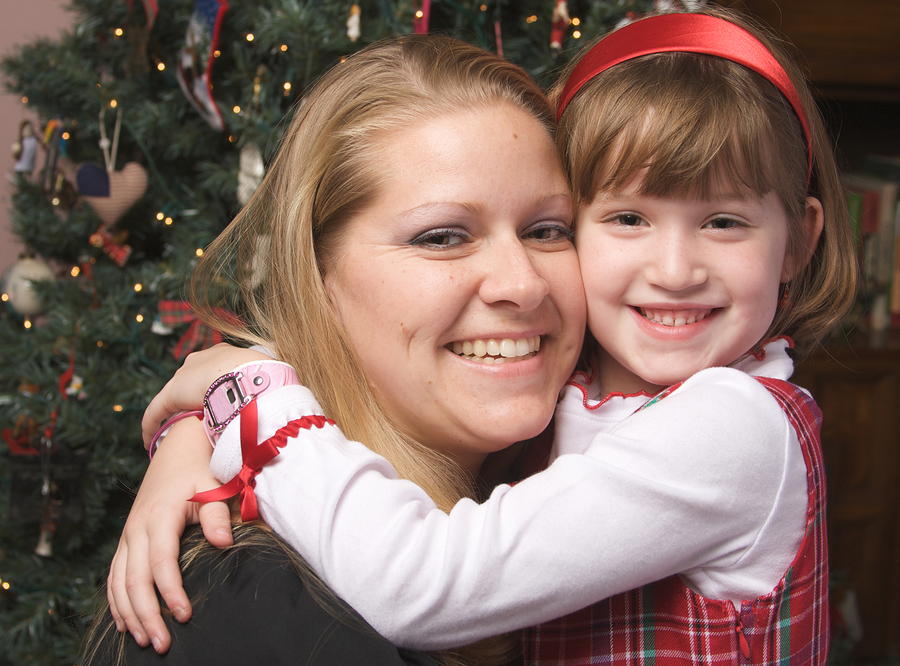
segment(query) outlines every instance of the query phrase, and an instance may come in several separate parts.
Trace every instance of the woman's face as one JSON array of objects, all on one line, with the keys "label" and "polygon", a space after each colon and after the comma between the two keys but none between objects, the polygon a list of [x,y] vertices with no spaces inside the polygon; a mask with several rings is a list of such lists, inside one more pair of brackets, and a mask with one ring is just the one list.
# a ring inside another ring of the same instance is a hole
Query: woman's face
[{"label": "woman's face", "polygon": [[325,287],[383,407],[404,432],[426,445],[445,452],[472,471],[478,470],[487,454],[542,432],[552,416],[558,393],[574,367],[581,346],[585,320],[584,294],[572,239],[573,205],[551,138],[535,119],[510,104],[487,109],[463,111],[410,126],[383,138],[384,184],[372,206],[348,222],[327,272]]}]

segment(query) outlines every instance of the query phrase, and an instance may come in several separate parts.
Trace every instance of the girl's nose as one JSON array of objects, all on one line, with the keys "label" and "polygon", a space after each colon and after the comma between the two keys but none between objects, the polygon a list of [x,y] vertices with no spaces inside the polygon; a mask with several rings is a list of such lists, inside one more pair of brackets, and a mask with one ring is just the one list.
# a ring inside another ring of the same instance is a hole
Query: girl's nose
[{"label": "girl's nose", "polygon": [[667,238],[661,239],[656,251],[647,256],[647,267],[644,275],[650,283],[670,291],[682,291],[702,284],[706,282],[708,275],[701,255],[694,246],[691,238],[682,235],[672,234]]}]

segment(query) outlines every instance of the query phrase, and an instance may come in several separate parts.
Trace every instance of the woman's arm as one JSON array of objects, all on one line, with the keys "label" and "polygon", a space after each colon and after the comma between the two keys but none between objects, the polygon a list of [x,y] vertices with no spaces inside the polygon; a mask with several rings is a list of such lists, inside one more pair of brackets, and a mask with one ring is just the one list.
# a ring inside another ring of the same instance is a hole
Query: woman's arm
[{"label": "woman's arm", "polygon": [[[797,440],[776,402],[758,382],[735,370],[714,369],[692,378],[676,392],[595,439],[585,455],[560,457],[549,469],[514,486],[499,486],[484,505],[464,500],[448,515],[438,510],[423,491],[410,482],[396,480],[392,466],[357,442],[348,442],[334,426],[301,431],[255,479],[261,516],[301,553],[330,586],[381,633],[400,645],[424,649],[450,647],[559,617],[607,597],[701,565],[732,566],[751,548],[773,509],[784,476],[785,450]],[[311,394],[303,387],[288,387],[261,398],[259,405],[261,441],[290,419],[321,412]],[[226,429],[213,457],[213,472],[224,481],[240,470],[239,423]]]}]

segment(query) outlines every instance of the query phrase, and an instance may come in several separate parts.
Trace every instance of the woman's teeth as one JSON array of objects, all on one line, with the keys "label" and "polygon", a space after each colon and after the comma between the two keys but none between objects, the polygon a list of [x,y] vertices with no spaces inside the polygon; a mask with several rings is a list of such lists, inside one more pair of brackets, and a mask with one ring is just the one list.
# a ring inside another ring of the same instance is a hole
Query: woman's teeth
[{"label": "woman's teeth", "polygon": [[652,322],[671,327],[683,326],[701,321],[711,313],[712,309],[699,310],[695,309],[685,310],[666,310],[642,308],[637,308],[641,315]]},{"label": "woman's teeth", "polygon": [[454,342],[449,346],[454,353],[473,361],[491,364],[496,363],[517,362],[533,356],[540,349],[540,335],[526,338],[520,338],[515,340],[507,338],[499,340],[491,339],[484,340],[480,339]]}]

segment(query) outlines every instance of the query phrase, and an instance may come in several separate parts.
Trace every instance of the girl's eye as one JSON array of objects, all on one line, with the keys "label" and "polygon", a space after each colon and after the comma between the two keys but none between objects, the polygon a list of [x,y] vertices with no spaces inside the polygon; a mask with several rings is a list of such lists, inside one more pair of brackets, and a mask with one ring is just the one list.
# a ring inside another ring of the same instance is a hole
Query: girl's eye
[{"label": "girl's eye", "polygon": [[644,221],[639,215],[630,213],[620,213],[611,218],[612,221],[623,226],[634,227],[642,225]]},{"label": "girl's eye", "polygon": [[447,230],[430,230],[414,238],[409,245],[442,249],[457,246],[466,242],[467,235],[463,231],[445,229]]},{"label": "girl's eye", "polygon": [[716,217],[704,224],[704,228],[721,229],[730,229],[735,227],[742,226],[741,222],[735,219],[724,217]]},{"label": "girl's eye", "polygon": [[548,224],[543,226],[539,226],[531,229],[526,232],[525,237],[539,241],[548,242],[561,241],[559,240],[571,241],[574,237],[574,231],[567,226],[556,224]]}]

